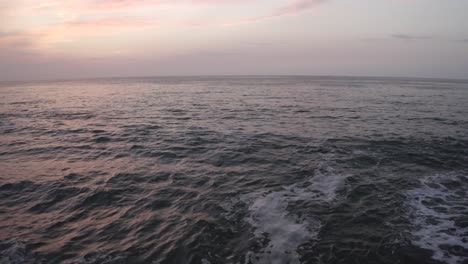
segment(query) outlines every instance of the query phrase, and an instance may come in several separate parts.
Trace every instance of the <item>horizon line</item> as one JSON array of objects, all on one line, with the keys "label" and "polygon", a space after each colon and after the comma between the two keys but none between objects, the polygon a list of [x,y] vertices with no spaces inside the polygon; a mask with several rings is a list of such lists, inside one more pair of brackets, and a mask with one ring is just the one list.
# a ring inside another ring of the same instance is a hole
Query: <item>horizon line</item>
[{"label": "horizon line", "polygon": [[442,81],[468,82],[468,78],[462,78],[454,77],[456,78],[444,77],[429,77],[407,76],[399,76],[355,75],[324,75],[302,74],[216,74],[210,75],[206,74],[194,75],[148,75],[110,76],[86,77],[54,78],[34,79],[18,80],[20,79],[5,80],[0,80],[0,84],[9,83],[19,83],[42,82],[60,82],[83,81],[101,80],[120,79],[138,79],[161,78],[216,78],[229,77],[233,78],[238,77],[248,77],[252,78],[261,77],[269,77],[278,78],[297,77],[320,78],[327,78],[360,79],[383,79],[406,80],[419,80]]}]

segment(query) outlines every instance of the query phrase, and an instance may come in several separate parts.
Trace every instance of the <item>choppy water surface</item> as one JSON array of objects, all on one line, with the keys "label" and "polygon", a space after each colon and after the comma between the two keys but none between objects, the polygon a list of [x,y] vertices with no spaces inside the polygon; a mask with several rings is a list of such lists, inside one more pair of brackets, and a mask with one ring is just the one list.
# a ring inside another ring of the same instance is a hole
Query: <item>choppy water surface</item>
[{"label": "choppy water surface", "polygon": [[460,264],[468,261],[468,83],[459,81],[284,77],[157,78],[21,83],[3,83],[0,88],[0,263],[259,263],[437,263]]}]

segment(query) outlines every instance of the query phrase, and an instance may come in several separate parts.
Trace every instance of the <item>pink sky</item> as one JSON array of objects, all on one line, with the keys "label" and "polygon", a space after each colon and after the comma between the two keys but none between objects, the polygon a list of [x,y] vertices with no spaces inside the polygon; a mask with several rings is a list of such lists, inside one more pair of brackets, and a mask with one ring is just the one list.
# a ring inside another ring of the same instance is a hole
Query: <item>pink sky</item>
[{"label": "pink sky", "polygon": [[0,80],[44,79],[119,76],[176,75],[265,74],[356,75],[405,76],[467,78],[468,66],[468,19],[464,12],[468,9],[468,1],[458,0],[236,0],[18,0],[0,2]]}]

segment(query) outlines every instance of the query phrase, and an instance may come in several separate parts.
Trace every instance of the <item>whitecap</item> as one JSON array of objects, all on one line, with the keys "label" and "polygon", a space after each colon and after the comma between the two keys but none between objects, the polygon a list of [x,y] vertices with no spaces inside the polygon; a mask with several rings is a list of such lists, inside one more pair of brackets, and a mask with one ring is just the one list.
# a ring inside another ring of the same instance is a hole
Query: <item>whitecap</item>
[{"label": "whitecap", "polygon": [[[462,253],[458,254],[456,249],[468,250],[468,228],[457,226],[456,220],[464,216],[468,216],[468,208],[466,199],[468,190],[468,176],[458,173],[448,173],[450,174],[430,176],[423,178],[419,187],[408,192],[408,202],[412,210],[411,214],[413,228],[411,232],[412,236],[412,243],[421,248],[433,251],[432,258],[439,261],[450,264],[455,264],[464,263],[468,258]],[[455,250],[448,250],[451,248]]]},{"label": "whitecap", "polygon": [[334,174],[331,169],[327,169],[325,173],[317,171],[314,177],[306,182],[295,184],[285,187],[279,191],[264,193],[260,193],[248,194],[240,199],[249,205],[248,209],[250,214],[245,220],[255,229],[254,234],[257,237],[264,240],[266,245],[261,252],[255,253],[249,252],[248,258],[245,263],[262,264],[270,263],[273,264],[296,264],[300,263],[300,256],[297,251],[298,247],[306,243],[317,239],[322,224],[318,218],[310,217],[301,217],[288,211],[288,206],[295,202],[303,200],[311,203],[320,204],[328,204],[335,200],[337,191],[343,187],[347,175]]}]

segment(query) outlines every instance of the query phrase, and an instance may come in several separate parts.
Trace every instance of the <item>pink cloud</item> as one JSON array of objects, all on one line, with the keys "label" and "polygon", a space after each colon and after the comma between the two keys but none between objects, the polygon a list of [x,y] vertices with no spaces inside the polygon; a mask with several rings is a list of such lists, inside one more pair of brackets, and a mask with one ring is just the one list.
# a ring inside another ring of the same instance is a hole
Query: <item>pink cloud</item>
[{"label": "pink cloud", "polygon": [[65,27],[71,30],[93,30],[100,29],[104,30],[109,29],[126,29],[130,28],[153,27],[158,24],[153,20],[136,18],[126,17],[121,17],[119,18],[110,18],[90,20],[81,20],[68,22],[60,25]]},{"label": "pink cloud", "polygon": [[109,0],[99,1],[95,0],[88,5],[88,8],[92,10],[110,10],[130,8],[140,8],[150,6],[185,6],[204,5],[227,4],[248,3],[248,0],[141,0],[137,1],[135,0]]},{"label": "pink cloud", "polygon": [[237,25],[255,23],[274,18],[285,16],[289,16],[296,15],[302,12],[309,10],[314,7],[318,4],[323,3],[329,0],[294,0],[281,7],[276,10],[272,13],[268,15],[254,17],[226,23],[223,25],[228,26],[233,26]]},{"label": "pink cloud", "polygon": [[110,10],[117,9],[132,8],[145,6],[149,5],[162,4],[166,3],[169,1],[159,0],[142,0],[138,1],[134,0],[112,0],[96,1],[96,0],[88,4],[87,8],[95,10]]},{"label": "pink cloud", "polygon": [[46,53],[58,45],[62,42],[71,42],[80,41],[87,37],[106,36],[124,33],[129,31],[142,30],[158,26],[157,22],[153,20],[141,19],[129,17],[112,18],[89,20],[78,20],[55,24],[18,32],[0,33],[0,48],[5,49],[12,49],[37,53]]},{"label": "pink cloud", "polygon": [[0,35],[0,48],[15,47],[21,47],[29,45],[29,40],[26,36],[19,32],[1,32]]},{"label": "pink cloud", "polygon": [[109,18],[90,20],[77,20],[54,25],[41,28],[36,31],[42,36],[36,41],[42,45],[42,46],[49,47],[61,42],[74,42],[89,37],[97,37],[121,34],[127,32],[146,29],[159,26],[157,22],[153,20],[126,17],[120,18]]}]

